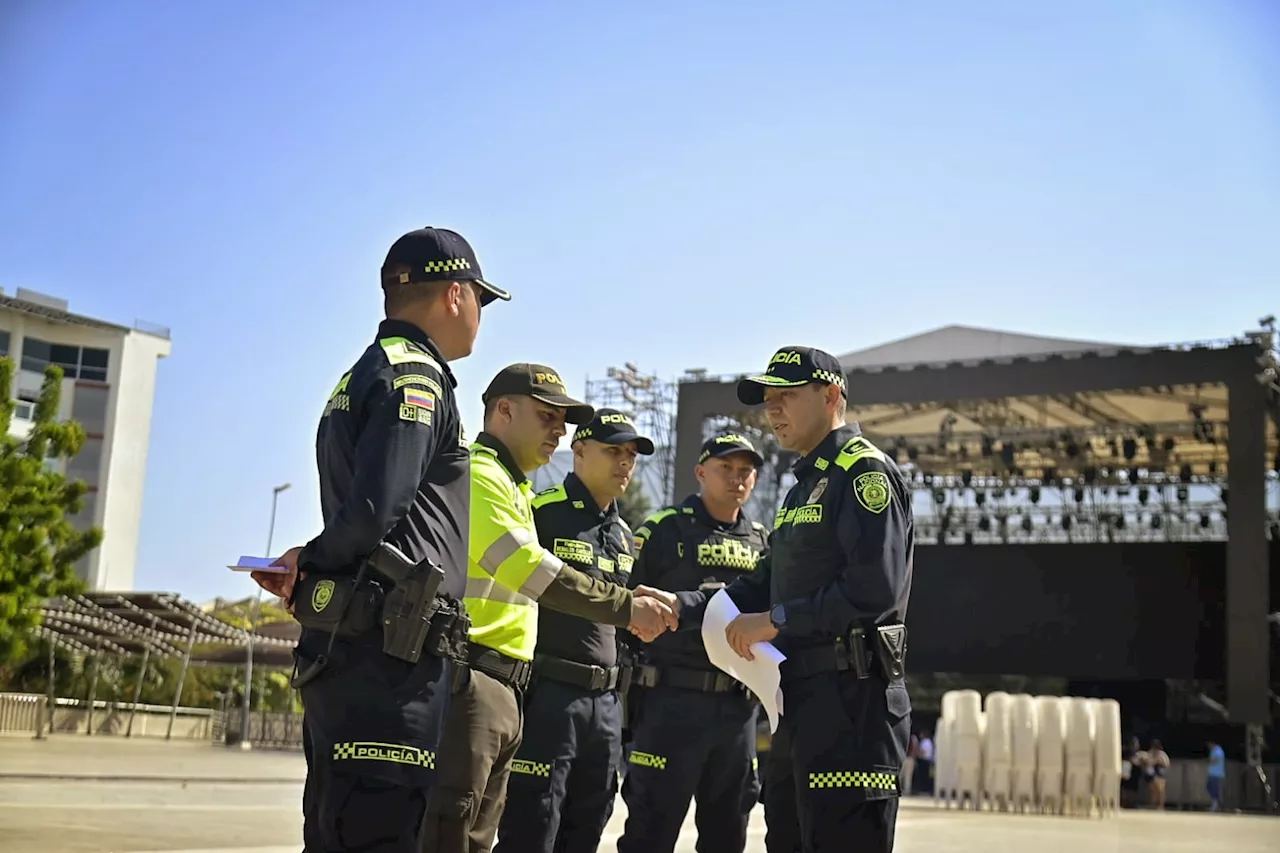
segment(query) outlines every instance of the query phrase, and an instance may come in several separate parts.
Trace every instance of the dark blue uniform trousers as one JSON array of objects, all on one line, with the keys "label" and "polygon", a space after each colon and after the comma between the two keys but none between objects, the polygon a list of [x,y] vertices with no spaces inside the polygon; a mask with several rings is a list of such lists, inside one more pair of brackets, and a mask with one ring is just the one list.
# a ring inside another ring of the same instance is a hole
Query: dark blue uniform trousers
[{"label": "dark blue uniform trousers", "polygon": [[617,691],[594,691],[545,679],[536,682],[526,697],[523,742],[511,767],[506,803],[493,853],[594,853],[612,813],[617,792],[621,753],[622,706]]},{"label": "dark blue uniform trousers", "polygon": [[760,787],[756,764],[756,728],[759,705],[742,692],[705,692],[660,686],[643,689],[632,726],[633,737],[622,794],[628,810],[624,831],[617,845],[618,853],[671,853],[674,849],[691,800],[696,798],[697,850],[701,853],[740,853],[745,849],[749,816],[759,797]]},{"label": "dark blue uniform trousers", "polygon": [[887,682],[877,675],[859,680],[849,672],[826,672],[783,685],[783,713],[766,761],[764,797],[767,853],[891,853],[894,842],[901,769],[910,733],[910,701],[904,682]]},{"label": "dark blue uniform trousers", "polygon": [[[327,669],[302,688],[304,751],[308,769],[303,793],[304,853],[419,853],[425,827],[428,797],[435,780],[436,751],[450,703],[452,664],[425,654],[416,665],[383,655],[380,641],[376,644],[335,642]],[[298,652],[314,660],[316,638],[304,637]]]}]

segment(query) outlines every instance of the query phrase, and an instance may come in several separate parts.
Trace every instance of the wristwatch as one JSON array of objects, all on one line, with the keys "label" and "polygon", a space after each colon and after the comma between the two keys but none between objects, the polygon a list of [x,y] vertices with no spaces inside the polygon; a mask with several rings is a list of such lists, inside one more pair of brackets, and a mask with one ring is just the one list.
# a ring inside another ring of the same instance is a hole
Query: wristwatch
[{"label": "wristwatch", "polygon": [[780,632],[786,629],[786,615],[785,606],[780,603],[773,606],[769,612],[770,623]]}]

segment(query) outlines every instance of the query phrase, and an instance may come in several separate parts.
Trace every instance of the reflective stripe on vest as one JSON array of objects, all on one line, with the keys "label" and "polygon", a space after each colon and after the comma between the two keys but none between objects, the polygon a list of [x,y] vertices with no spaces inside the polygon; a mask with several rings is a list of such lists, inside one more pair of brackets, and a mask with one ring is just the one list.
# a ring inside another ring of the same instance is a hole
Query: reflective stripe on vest
[{"label": "reflective stripe on vest", "polygon": [[470,468],[471,487],[468,577],[464,603],[472,621],[470,640],[517,659],[532,660],[536,644],[538,618],[536,600],[562,570],[563,563],[539,544],[531,507],[532,493],[528,481],[517,485],[489,447],[472,444]]}]

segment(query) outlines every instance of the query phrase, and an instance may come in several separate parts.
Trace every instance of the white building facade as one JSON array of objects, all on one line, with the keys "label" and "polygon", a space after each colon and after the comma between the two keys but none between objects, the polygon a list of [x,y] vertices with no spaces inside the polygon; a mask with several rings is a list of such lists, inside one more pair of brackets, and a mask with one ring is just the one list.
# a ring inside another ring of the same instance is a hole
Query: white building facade
[{"label": "white building facade", "polygon": [[71,520],[79,527],[99,526],[104,532],[102,544],[77,565],[77,571],[92,591],[127,591],[133,588],[158,361],[172,351],[168,330],[126,327],[69,312],[67,301],[19,288],[13,296],[0,291],[0,356],[8,356],[18,366],[13,389],[18,405],[10,431],[21,438],[30,430],[32,413],[49,363],[61,367],[64,372],[59,418],[79,421],[88,437],[76,458],[58,464],[67,478],[82,480],[88,485],[84,509]]}]

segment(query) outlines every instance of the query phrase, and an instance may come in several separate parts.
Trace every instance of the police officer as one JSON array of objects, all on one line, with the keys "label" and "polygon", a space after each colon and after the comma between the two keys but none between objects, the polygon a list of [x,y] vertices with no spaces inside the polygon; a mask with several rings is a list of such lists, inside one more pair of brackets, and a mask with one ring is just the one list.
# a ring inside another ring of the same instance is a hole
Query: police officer
[{"label": "police officer", "polygon": [[469,489],[468,462],[449,363],[472,353],[483,305],[510,295],[484,280],[475,254],[465,239],[449,229],[426,228],[405,234],[391,246],[381,270],[386,314],[374,341],[338,382],[324,407],[316,438],[324,529],[304,547],[292,548],[276,561],[285,573],[253,573],[260,586],[287,599],[303,629],[295,651],[296,678],[304,704],[304,745],[308,768],[304,794],[304,843],[307,853],[342,851],[417,851],[453,672],[448,647],[429,643],[392,608],[382,612],[389,597],[414,617],[429,616],[438,637],[467,628],[459,603],[464,593]]},{"label": "police officer", "polygon": [[532,509],[533,491],[527,475],[549,461],[569,423],[584,424],[592,419],[594,408],[571,398],[556,371],[544,365],[519,363],[500,370],[483,394],[485,427],[471,447],[470,538],[465,604],[471,620],[467,685],[454,696],[439,756],[440,779],[431,797],[423,850],[432,853],[488,853],[501,820],[511,765],[522,740],[522,699],[530,679],[538,631],[539,603],[596,622],[627,628],[646,641],[677,625],[670,606],[658,598],[637,596],[625,587],[593,577],[570,566],[539,542]]},{"label": "police officer", "polygon": [[[914,534],[910,492],[895,463],[846,422],[846,380],[838,360],[819,350],[791,345],[776,352],[764,374],[741,380],[736,393],[745,405],[765,404],[765,415],[781,446],[802,455],[792,470],[796,478],[775,518],[769,562],[726,588],[742,613],[726,629],[727,640],[739,655],[752,659],[751,644],[771,640],[788,657],[781,667],[784,712],[768,755],[765,792],[766,847],[770,852],[892,851],[899,793],[899,777],[909,737],[910,702],[904,680],[905,618],[911,583]],[[688,590],[677,595],[682,629],[697,626],[708,593]]]},{"label": "police officer", "polygon": [[[630,673],[620,665],[614,627],[540,607],[532,686],[526,699],[523,743],[514,762],[495,853],[594,853],[613,810],[617,792],[623,716],[619,688]],[[633,533],[619,514],[617,500],[630,484],[639,455],[652,455],[655,446],[624,413],[603,407],[572,436],[573,469],[561,484],[538,494],[532,501],[540,542],[558,557],[591,576],[626,586],[632,564]]]},{"label": "police officer", "polygon": [[[629,810],[618,853],[669,853],[674,850],[691,798],[695,798],[699,845],[728,853],[745,850],[748,821],[760,791],[756,765],[756,725],[758,704],[743,686],[710,663],[699,635],[681,632],[659,637],[643,651],[643,662],[633,680],[632,750],[622,794]],[[753,570],[769,554],[766,527],[749,519],[741,508],[751,495],[762,458],[747,438],[731,433],[712,438],[703,444],[695,471],[700,489],[681,503],[650,516],[636,531],[637,558],[630,582],[668,589],[714,590]]]}]

